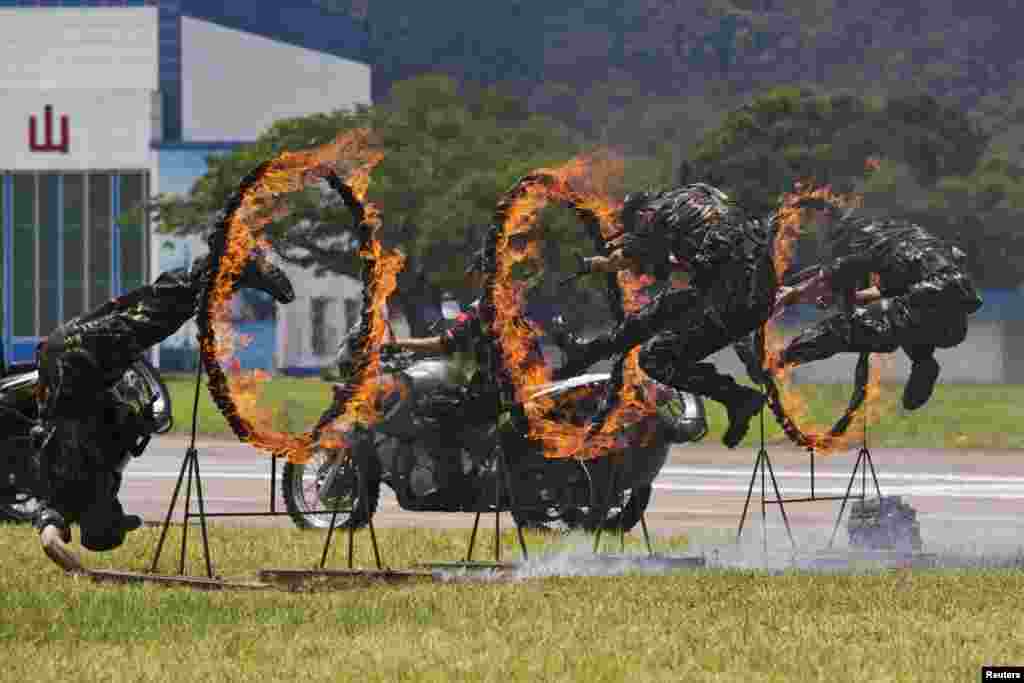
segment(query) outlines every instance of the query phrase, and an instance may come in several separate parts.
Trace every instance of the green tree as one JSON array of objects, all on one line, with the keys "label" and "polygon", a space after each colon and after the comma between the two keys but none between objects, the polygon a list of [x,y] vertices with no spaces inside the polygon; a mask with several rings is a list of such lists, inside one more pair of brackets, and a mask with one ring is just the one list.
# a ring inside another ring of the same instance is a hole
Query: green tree
[{"label": "green tree", "polygon": [[826,94],[807,87],[782,87],[771,90],[726,116],[723,124],[708,134],[688,155],[694,166],[704,174],[722,179],[744,204],[761,213],[775,208],[779,194],[792,188],[794,180],[808,176],[849,191],[863,178],[866,159],[877,157],[907,164],[918,184],[932,188],[941,176],[970,174],[985,152],[989,138],[964,113],[927,96],[909,96],[882,101],[860,98],[847,94]]},{"label": "green tree", "polygon": [[[209,171],[195,182],[187,196],[160,196],[155,203],[161,231],[183,234],[205,231],[245,173],[261,162],[285,151],[307,149],[327,142],[345,130],[366,126],[373,129],[385,157],[373,173],[368,198],[382,208],[385,239],[399,244],[408,257],[405,271],[399,282],[398,299],[422,286],[421,278],[435,287],[462,293],[462,273],[470,253],[478,247],[485,228],[489,225],[498,197],[519,177],[535,168],[562,163],[582,149],[582,140],[572,130],[550,119],[530,113],[518,99],[489,88],[465,86],[461,91],[453,80],[445,76],[427,75],[396,84],[387,102],[355,111],[340,111],[278,121],[252,144],[227,154],[209,157]],[[268,225],[268,235],[277,252],[288,261],[326,273],[358,275],[360,263],[355,253],[350,217],[339,202],[323,197],[313,188],[290,196],[291,216]]]},{"label": "green tree", "polygon": [[[1019,153],[1003,140],[1018,138],[1021,106],[1014,98],[990,102],[980,115],[972,116],[928,96],[913,96],[876,100],[793,87],[775,89],[734,111],[690,151],[689,160],[697,177],[711,178],[728,188],[743,204],[762,214],[775,209],[780,194],[792,189],[794,181],[808,176],[842,190],[860,192],[867,207],[914,220],[966,248],[974,273],[985,286],[1016,286],[1019,282],[1016,265],[1024,255],[1024,243],[1017,228],[1024,213],[1024,167],[1018,162]],[[875,158],[880,164],[874,173],[865,173],[865,159]]]}]

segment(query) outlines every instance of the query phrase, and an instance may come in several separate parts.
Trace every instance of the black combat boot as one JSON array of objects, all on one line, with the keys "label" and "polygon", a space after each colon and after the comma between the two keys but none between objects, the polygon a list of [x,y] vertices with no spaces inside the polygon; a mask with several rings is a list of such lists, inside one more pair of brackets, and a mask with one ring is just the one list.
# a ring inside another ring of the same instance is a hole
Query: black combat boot
[{"label": "black combat boot", "polygon": [[935,384],[940,372],[940,367],[934,357],[914,359],[910,376],[905,386],[902,400],[904,408],[908,410],[915,410],[923,406],[929,399],[933,392]]},{"label": "black combat boot", "polygon": [[735,448],[745,436],[749,428],[750,421],[761,409],[765,402],[764,394],[748,387],[737,384],[723,399],[712,397],[724,404],[727,410],[729,425],[722,438],[723,443],[729,448]]},{"label": "black combat boot", "polygon": [[695,393],[711,399],[724,405],[727,410],[729,424],[722,438],[723,444],[730,448],[735,448],[748,432],[750,420],[762,409],[766,399],[762,392],[737,383],[731,376],[718,373],[714,365],[706,362],[680,367],[660,366],[656,364],[644,364],[642,359],[641,366],[652,378],[682,391]]}]

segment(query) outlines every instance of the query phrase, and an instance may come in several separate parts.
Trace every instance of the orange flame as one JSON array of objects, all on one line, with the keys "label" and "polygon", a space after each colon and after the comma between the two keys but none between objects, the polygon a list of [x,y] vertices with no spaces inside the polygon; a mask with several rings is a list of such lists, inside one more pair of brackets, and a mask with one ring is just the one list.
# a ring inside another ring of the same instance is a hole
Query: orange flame
[{"label": "orange flame", "polygon": [[[381,224],[379,213],[372,204],[366,204],[367,210],[365,222],[371,226],[371,236],[360,253],[370,271],[364,300],[369,299],[367,311],[369,333],[365,343],[371,348],[378,349],[388,332],[387,321],[383,313],[384,306],[397,285],[397,276],[404,266],[405,258],[399,251],[385,250],[376,237],[376,233]],[[380,369],[380,357],[378,353],[364,353],[364,362],[357,370],[351,382],[355,392],[345,405],[345,411],[323,429],[331,435],[321,439],[321,444],[335,443],[341,438],[341,434],[357,423],[372,424],[379,419],[377,406],[382,398],[392,391],[401,390],[401,385],[383,381]],[[356,195],[361,201],[363,196],[357,191]]]},{"label": "orange flame", "polygon": [[[799,392],[792,387],[790,375],[791,367],[782,365],[779,361],[786,342],[770,320],[764,325],[765,347],[765,364],[772,372],[784,411],[807,440],[806,447],[824,455],[851,446],[858,437],[848,432],[837,436],[831,435],[829,427],[814,424],[808,417],[808,408]],[[794,192],[783,194],[777,215],[778,225],[773,254],[775,270],[780,281],[790,265],[795,244],[802,233],[804,210],[796,205],[802,200],[814,198],[831,202],[842,208],[861,206],[862,196],[834,194],[829,185],[817,186],[811,181],[795,182]],[[865,401],[854,415],[854,419],[865,417],[869,421],[877,421],[880,413],[877,407],[880,396],[880,371],[873,353]]]},{"label": "orange flame", "polygon": [[[240,197],[240,203],[225,226],[226,244],[209,298],[209,318],[214,334],[200,339],[202,354],[222,364],[232,358],[236,339],[231,325],[228,306],[234,286],[252,250],[258,247],[268,247],[262,230],[271,221],[287,214],[288,210],[282,199],[283,194],[297,191],[319,180],[314,171],[319,167],[354,166],[347,175],[346,182],[361,201],[368,188],[370,173],[384,155],[372,147],[371,134],[365,128],[342,133],[329,143],[310,150],[283,153],[260,167],[262,172]],[[312,433],[295,434],[274,430],[270,425],[271,413],[259,407],[259,388],[269,377],[265,374],[238,371],[228,376],[226,389],[233,400],[229,401],[223,396],[213,396],[222,410],[233,412],[225,417],[239,423],[240,438],[260,449],[287,456],[290,461],[300,463],[307,461],[311,454]],[[384,253],[376,239],[370,239],[369,254],[360,255],[372,259],[374,290],[372,299],[375,307],[393,291],[397,272],[402,267],[403,259],[395,253]],[[360,390],[346,415],[373,420],[372,402],[365,398],[373,389],[371,382],[360,384]],[[366,204],[366,222],[374,233],[380,225],[379,212],[373,204]],[[372,338],[379,341],[386,327],[378,312],[371,315]],[[364,370],[365,378],[370,381],[378,371],[379,363],[371,361]],[[212,377],[210,391],[216,391]]]},{"label": "orange flame", "polygon": [[[620,204],[608,198],[608,183],[623,172],[622,162],[610,157],[580,156],[558,168],[537,170],[524,178],[508,192],[498,208],[503,221],[496,245],[496,275],[491,292],[495,310],[492,332],[500,341],[502,360],[512,382],[516,401],[523,407],[529,422],[528,438],[540,442],[547,458],[599,457],[618,445],[624,429],[655,413],[655,406],[641,389],[646,378],[639,369],[635,350],[630,354],[620,403],[600,431],[586,443],[586,427],[548,418],[557,407],[555,400],[549,397],[533,398],[535,391],[550,380],[550,369],[542,358],[533,353],[539,333],[523,316],[526,283],[514,281],[513,274],[521,264],[542,268],[535,224],[540,210],[554,199],[568,204],[586,217],[596,219],[605,238],[619,231],[618,220]],[[624,275],[619,279],[629,311],[642,305],[638,290],[643,280]]]}]

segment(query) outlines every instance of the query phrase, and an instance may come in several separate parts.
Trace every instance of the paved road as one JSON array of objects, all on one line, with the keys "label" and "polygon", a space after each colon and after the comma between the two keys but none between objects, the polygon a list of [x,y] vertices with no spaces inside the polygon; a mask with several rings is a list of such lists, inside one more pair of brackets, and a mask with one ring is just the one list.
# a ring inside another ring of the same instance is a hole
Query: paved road
[{"label": "paved road", "polygon": [[[925,449],[878,449],[871,452],[883,495],[903,495],[918,511],[926,543],[945,545],[1024,544],[1024,451],[933,450]],[[730,451],[710,443],[674,448],[670,461],[656,482],[654,499],[648,515],[649,524],[657,533],[695,532],[723,539],[735,532],[750,481],[755,452],[749,449]],[[270,458],[246,446],[229,442],[202,442],[198,444],[208,510],[228,513],[269,509]],[[185,441],[167,437],[154,441],[145,455],[131,464],[126,472],[122,498],[126,509],[155,522],[164,516],[186,447]],[[779,488],[784,498],[803,498],[811,495],[808,455],[785,447],[769,450]],[[798,541],[827,538],[840,506],[837,502],[788,503],[786,509]],[[468,527],[472,522],[471,514],[411,513],[400,510],[393,495],[386,489],[376,521],[379,526]],[[814,491],[816,496],[842,495],[847,485],[856,456],[856,451],[816,459]],[[775,505],[767,507],[769,537],[785,543],[781,518]],[[749,534],[760,539],[760,484],[751,505],[752,523]],[[289,525],[287,516],[274,519],[222,519],[224,523]],[[277,510],[284,511],[278,485],[275,489]],[[859,490],[861,479],[858,475],[855,490]]]}]

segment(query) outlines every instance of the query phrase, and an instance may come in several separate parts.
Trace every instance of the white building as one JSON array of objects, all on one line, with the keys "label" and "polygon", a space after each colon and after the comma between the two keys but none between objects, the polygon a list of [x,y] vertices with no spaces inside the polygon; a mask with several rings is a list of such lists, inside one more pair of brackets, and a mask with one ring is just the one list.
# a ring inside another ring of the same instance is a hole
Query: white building
[{"label": "white building", "polygon": [[[0,224],[2,228],[4,361],[30,360],[37,339],[68,319],[120,293],[153,280],[162,270],[183,265],[205,247],[197,240],[181,240],[154,233],[147,217],[133,208],[158,192],[184,192],[206,169],[204,157],[252,141],[275,120],[370,103],[370,68],[356,61],[204,20],[207,3],[195,0],[193,17],[187,1],[75,0],[0,0]],[[280,316],[270,344],[274,367],[317,366],[328,358],[353,300],[358,308],[359,283],[351,278],[313,278],[310,273],[289,269],[300,298]],[[266,6],[236,3],[252,11],[287,11],[286,2]],[[168,343],[180,345],[191,330],[184,330]]]}]

